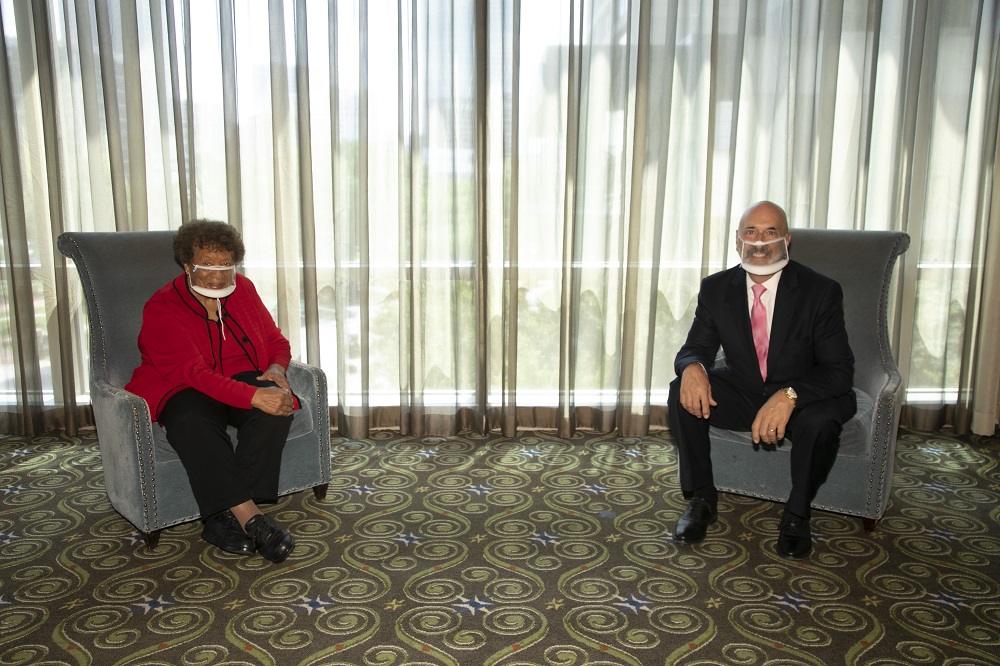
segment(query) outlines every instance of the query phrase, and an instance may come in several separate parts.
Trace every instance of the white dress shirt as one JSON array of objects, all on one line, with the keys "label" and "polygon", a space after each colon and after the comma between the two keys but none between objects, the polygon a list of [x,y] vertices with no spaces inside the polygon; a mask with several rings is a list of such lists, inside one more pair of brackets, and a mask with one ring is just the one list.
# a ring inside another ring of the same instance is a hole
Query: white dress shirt
[{"label": "white dress shirt", "polygon": [[[767,329],[768,337],[770,337],[771,327],[773,316],[775,297],[782,271],[780,270],[762,283],[766,290],[761,296],[761,303],[765,309],[767,320]],[[753,304],[755,299],[752,288],[754,283],[749,274],[746,275],[746,284],[748,304],[748,312],[752,311]]]}]

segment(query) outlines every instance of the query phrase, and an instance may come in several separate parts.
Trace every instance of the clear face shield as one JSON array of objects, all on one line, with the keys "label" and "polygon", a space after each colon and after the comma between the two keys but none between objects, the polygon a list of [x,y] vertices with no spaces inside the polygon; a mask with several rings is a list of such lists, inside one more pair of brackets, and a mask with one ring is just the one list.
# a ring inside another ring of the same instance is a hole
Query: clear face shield
[{"label": "clear face shield", "polygon": [[205,297],[218,299],[226,297],[232,294],[236,287],[235,276],[236,266],[206,266],[193,264],[189,277],[189,284],[192,290]]},{"label": "clear face shield", "polygon": [[787,235],[770,241],[750,241],[738,239],[737,244],[740,254],[742,267],[749,273],[756,275],[772,275],[786,266],[789,262]]}]

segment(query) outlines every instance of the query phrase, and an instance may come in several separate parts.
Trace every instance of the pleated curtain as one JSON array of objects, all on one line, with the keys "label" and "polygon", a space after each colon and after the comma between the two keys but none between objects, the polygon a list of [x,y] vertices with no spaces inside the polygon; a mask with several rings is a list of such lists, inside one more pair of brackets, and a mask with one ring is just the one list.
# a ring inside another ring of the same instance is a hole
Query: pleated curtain
[{"label": "pleated curtain", "polygon": [[893,348],[907,384],[906,420],[912,426],[993,432],[998,415],[1000,206],[994,198],[1000,97],[1000,16],[993,0],[838,0],[819,3],[790,0],[455,0],[93,0],[0,0],[0,175],[3,184],[0,289],[0,432],[27,434],[89,426],[87,320],[75,269],[54,250],[61,231],[174,229],[190,218],[224,219],[242,230],[248,250],[242,270],[255,284],[300,359],[327,371],[334,424],[344,435],[363,438],[379,427],[420,435],[543,427],[569,438],[580,427],[637,436],[666,426],[666,398],[676,352],[691,324],[700,278],[735,263],[734,232],[741,211],[766,198],[785,206],[793,228],[895,229],[913,237],[897,273],[892,310]]}]

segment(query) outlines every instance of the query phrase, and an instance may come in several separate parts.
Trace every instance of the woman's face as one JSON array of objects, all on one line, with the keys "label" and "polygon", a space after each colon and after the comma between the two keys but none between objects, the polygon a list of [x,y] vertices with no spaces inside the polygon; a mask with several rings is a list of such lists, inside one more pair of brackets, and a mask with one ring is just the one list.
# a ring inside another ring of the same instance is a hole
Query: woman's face
[{"label": "woman's face", "polygon": [[[192,284],[209,289],[221,289],[233,284],[235,271],[235,264],[229,251],[210,248],[199,247],[195,249],[192,263],[185,265],[185,271],[190,277]],[[229,268],[231,270],[211,270],[223,267]]]}]

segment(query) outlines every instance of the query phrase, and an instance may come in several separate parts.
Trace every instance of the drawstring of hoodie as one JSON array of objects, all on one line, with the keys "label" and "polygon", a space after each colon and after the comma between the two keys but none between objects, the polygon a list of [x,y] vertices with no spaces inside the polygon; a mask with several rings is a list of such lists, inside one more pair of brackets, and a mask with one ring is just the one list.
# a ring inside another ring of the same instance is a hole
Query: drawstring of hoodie
[{"label": "drawstring of hoodie", "polygon": [[221,299],[216,299],[217,307],[217,315],[220,326],[221,335],[224,342],[225,338],[225,324],[223,318],[221,303]]}]

